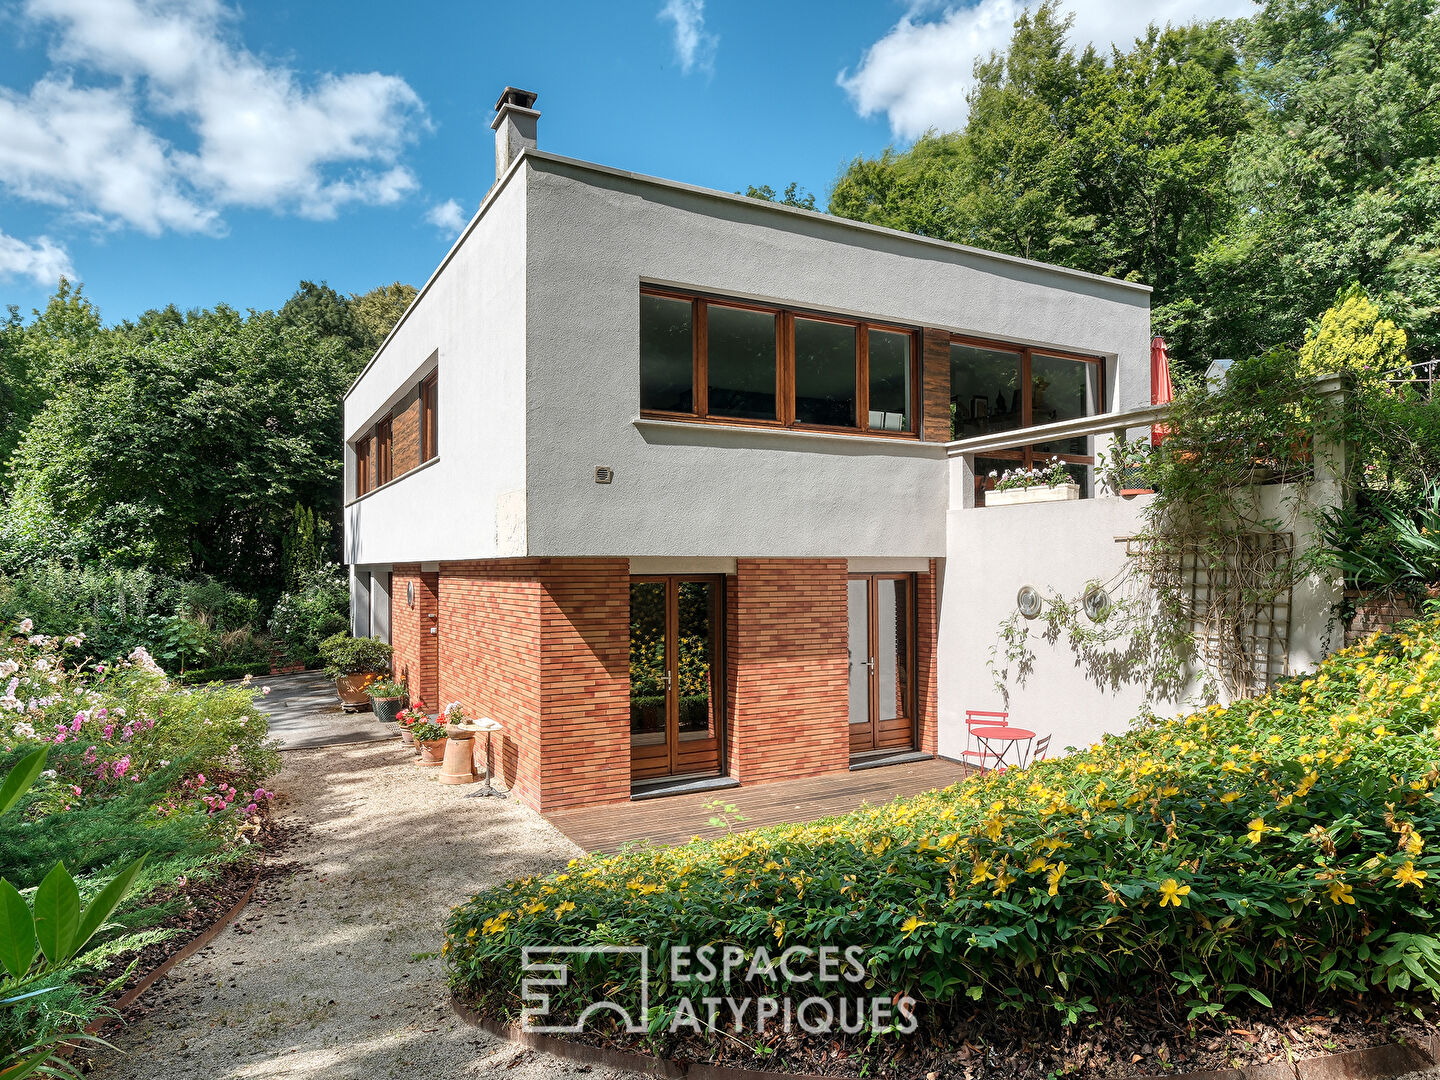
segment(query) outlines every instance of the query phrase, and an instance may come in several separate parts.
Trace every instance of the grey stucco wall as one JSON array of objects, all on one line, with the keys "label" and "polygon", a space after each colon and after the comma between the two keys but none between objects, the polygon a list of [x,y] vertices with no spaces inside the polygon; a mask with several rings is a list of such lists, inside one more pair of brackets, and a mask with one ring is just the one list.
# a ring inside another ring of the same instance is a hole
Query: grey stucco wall
[{"label": "grey stucco wall", "polygon": [[524,554],[525,424],[525,353],[526,171],[517,167],[471,225],[345,399],[347,502],[354,490],[354,455],[349,442],[387,412],[421,375],[438,350],[438,459],[347,505],[345,515],[346,562],[381,565],[443,559],[482,558]]},{"label": "grey stucco wall", "polygon": [[[528,548],[532,555],[939,556],[944,555],[949,466],[932,448],[718,428],[635,425],[639,396],[638,291],[642,280],[1108,356],[1114,359],[1111,407],[1148,403],[1148,294],[1132,287],[878,232],[862,231],[820,216],[800,214],[604,172],[538,155],[528,155],[526,462]],[[612,485],[594,483],[596,465],[614,469]]]}]

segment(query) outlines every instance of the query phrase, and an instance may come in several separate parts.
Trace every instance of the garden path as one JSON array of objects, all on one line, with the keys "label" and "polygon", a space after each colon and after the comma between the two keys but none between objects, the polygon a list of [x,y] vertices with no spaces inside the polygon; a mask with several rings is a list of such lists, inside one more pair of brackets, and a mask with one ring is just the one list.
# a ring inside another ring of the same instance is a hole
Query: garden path
[{"label": "garden path", "polygon": [[296,870],[263,882],[238,922],[148,991],[139,1004],[148,1010],[108,1036],[119,1052],[99,1058],[96,1073],[107,1080],[301,1080],[408,1077],[441,1078],[500,1075],[517,1080],[585,1075],[586,1080],[616,1080],[626,1074],[574,1065],[509,1044],[461,1023],[451,1011],[441,962],[413,955],[438,951],[447,910],[489,884],[562,866],[580,850],[533,811],[510,800],[463,798],[473,787],[444,787],[394,741],[287,752],[282,773],[274,782],[281,824],[300,825],[304,835],[280,856]]},{"label": "garden path", "polygon": [[271,734],[279,740],[285,750],[394,739],[394,727],[380,723],[370,711],[348,714],[342,711],[333,680],[327,678],[319,670],[257,678],[254,683],[270,686],[270,694],[257,700],[261,710],[267,714]]}]

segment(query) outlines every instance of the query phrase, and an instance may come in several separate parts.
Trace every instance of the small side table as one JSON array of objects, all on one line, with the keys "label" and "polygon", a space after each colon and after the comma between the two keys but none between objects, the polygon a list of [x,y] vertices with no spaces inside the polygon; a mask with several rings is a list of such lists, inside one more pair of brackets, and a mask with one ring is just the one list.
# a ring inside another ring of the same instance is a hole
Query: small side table
[{"label": "small side table", "polygon": [[503,725],[490,718],[480,718],[469,723],[456,725],[460,730],[486,734],[486,757],[485,782],[483,787],[466,795],[467,798],[482,797],[490,797],[505,798],[507,793],[494,787],[492,783],[493,771],[492,736],[494,732],[503,730]]}]

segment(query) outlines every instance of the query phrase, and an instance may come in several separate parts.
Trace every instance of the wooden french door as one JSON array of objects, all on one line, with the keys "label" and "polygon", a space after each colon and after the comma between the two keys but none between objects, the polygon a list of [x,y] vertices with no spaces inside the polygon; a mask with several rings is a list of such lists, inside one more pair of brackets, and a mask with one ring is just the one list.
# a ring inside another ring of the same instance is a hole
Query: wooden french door
[{"label": "wooden french door", "polygon": [[724,576],[632,577],[630,589],[630,637],[632,782],[663,777],[713,776],[721,773],[723,724],[723,648]]},{"label": "wooden french door", "polygon": [[874,753],[909,750],[915,748],[914,689],[915,588],[913,574],[863,574],[848,577],[849,687],[849,748],[852,758]]}]

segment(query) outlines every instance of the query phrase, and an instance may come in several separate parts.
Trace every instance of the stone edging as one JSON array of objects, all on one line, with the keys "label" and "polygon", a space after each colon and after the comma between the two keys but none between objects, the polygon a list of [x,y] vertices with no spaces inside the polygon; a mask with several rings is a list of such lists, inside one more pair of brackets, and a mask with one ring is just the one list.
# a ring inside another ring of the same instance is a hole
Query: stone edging
[{"label": "stone edging", "polygon": [[[1410,1045],[1391,1044],[1318,1057],[1231,1069],[1168,1073],[1160,1076],[1129,1077],[1125,1080],[1382,1080],[1434,1067],[1440,1059],[1440,1036],[1430,1036]],[[573,1062],[625,1070],[672,1080],[835,1080],[818,1075],[737,1068],[701,1063],[687,1063],[630,1051],[614,1050],[523,1030],[515,1023],[504,1024],[485,1019],[452,994],[451,1001],[454,1011],[466,1023],[505,1040]]]},{"label": "stone edging", "polygon": [[85,1028],[88,1034],[97,1034],[110,1023],[120,1020],[119,1013],[132,1004],[177,965],[210,944],[239,914],[247,905],[260,881],[258,874],[255,879],[230,909],[184,946],[147,974],[110,1006],[116,1015],[104,1017]]}]

